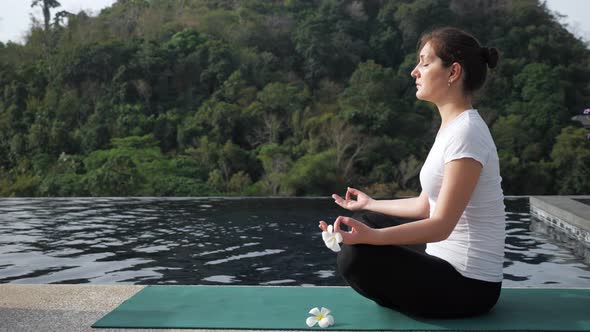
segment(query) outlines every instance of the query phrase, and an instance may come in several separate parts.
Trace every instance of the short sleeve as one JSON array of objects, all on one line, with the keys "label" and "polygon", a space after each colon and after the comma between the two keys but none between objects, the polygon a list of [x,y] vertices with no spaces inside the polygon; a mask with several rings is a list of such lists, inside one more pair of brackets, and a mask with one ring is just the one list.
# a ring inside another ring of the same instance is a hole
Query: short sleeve
[{"label": "short sleeve", "polygon": [[454,160],[466,158],[471,158],[479,162],[484,167],[488,160],[490,152],[489,147],[486,145],[481,133],[477,133],[476,128],[473,127],[463,128],[450,137],[445,147],[444,154],[444,164]]}]

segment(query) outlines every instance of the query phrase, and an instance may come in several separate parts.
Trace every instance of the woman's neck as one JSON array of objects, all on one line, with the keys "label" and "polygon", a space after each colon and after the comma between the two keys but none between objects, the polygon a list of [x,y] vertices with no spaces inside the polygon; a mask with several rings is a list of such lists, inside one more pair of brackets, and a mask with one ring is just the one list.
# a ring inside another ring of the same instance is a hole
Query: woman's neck
[{"label": "woman's neck", "polygon": [[473,108],[471,101],[471,98],[464,98],[460,100],[450,101],[440,105],[437,105],[441,118],[441,130],[445,127],[454,119],[460,114],[464,111]]}]

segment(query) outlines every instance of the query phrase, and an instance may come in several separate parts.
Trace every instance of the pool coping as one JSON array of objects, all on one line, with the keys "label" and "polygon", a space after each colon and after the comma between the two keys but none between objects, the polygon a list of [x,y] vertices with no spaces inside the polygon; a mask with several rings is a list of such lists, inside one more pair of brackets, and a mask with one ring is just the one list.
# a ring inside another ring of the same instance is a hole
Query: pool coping
[{"label": "pool coping", "polygon": [[590,205],[585,204],[575,199],[590,199],[590,195],[579,195],[577,196],[530,196],[529,201],[530,205],[531,215],[563,231],[573,238],[581,242],[590,248]]}]

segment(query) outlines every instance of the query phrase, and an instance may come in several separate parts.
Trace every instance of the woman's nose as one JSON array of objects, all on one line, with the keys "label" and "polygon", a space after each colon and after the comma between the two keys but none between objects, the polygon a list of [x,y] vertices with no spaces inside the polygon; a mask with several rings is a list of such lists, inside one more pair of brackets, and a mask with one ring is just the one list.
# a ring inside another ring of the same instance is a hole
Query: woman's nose
[{"label": "woman's nose", "polygon": [[418,71],[415,67],[411,72],[411,77],[416,78],[418,77]]}]

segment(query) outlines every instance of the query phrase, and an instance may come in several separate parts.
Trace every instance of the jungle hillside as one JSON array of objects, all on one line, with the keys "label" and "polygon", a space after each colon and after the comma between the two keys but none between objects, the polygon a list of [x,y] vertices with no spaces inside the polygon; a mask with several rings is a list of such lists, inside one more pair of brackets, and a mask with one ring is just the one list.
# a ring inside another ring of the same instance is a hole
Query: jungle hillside
[{"label": "jungle hillside", "polygon": [[375,0],[120,0],[96,15],[64,12],[57,0],[33,0],[30,5],[43,7],[44,20],[32,21],[25,43],[0,43],[0,197],[137,196],[311,196],[345,192],[346,185],[357,187],[376,197],[415,195],[420,192],[419,171],[441,123],[434,105],[416,100],[414,80],[409,74],[416,63],[416,45],[421,34],[436,27],[455,26],[473,33],[483,45],[500,49],[499,66],[490,72],[486,87],[477,96],[474,104],[492,131],[500,158],[505,195],[590,194],[590,130],[571,118],[590,117],[581,113],[590,107],[590,47],[570,33],[542,1]]}]

